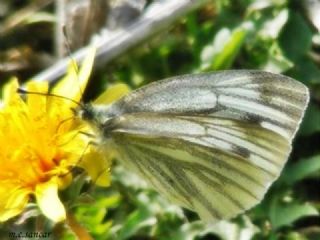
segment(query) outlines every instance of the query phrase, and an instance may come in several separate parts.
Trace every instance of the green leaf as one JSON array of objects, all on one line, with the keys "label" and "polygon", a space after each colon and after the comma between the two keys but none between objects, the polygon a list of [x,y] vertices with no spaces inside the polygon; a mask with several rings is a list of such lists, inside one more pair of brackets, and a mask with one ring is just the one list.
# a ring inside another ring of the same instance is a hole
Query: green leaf
[{"label": "green leaf", "polygon": [[314,83],[319,83],[320,70],[318,66],[311,60],[309,56],[303,56],[297,60],[293,69],[291,70],[290,71],[290,75],[296,79],[308,85],[310,85]]},{"label": "green leaf", "polygon": [[286,169],[281,177],[281,179],[287,183],[288,184],[292,184],[307,177],[320,170],[320,155],[317,155],[307,159],[303,159],[296,163]]},{"label": "green leaf", "polygon": [[201,54],[201,67],[200,67],[202,71],[217,70],[227,69],[231,67],[243,44],[248,31],[247,27],[239,27],[232,31],[226,28],[221,29],[216,35],[212,44],[205,46]]},{"label": "green leaf", "polygon": [[295,13],[291,11],[289,14],[289,21],[288,21],[279,37],[280,44],[286,55],[290,60],[295,61],[305,55],[310,50],[312,42],[312,32],[307,24],[300,14]]},{"label": "green leaf", "polygon": [[312,103],[311,103],[308,108],[307,110],[299,133],[302,135],[309,135],[320,131],[320,110],[318,106]]},{"label": "green leaf", "polygon": [[109,233],[112,226],[112,219],[104,219],[110,207],[114,207],[118,205],[120,201],[120,196],[117,194],[115,194],[107,197],[105,196],[95,196],[96,200],[90,204],[83,204],[78,206],[75,210],[75,215],[79,222],[80,222],[90,231],[91,235],[95,237],[95,239],[105,239],[105,237],[101,238],[99,236],[104,236]]},{"label": "green leaf", "polygon": [[312,240],[308,238],[307,238],[300,233],[298,232],[291,232],[287,234],[288,235],[284,237],[283,240]]},{"label": "green leaf", "polygon": [[295,65],[284,56],[282,51],[279,47],[279,45],[275,42],[274,42],[271,47],[269,51],[269,54],[268,59],[263,68],[263,70],[275,73],[281,73],[286,71],[294,66]]},{"label": "green leaf", "polygon": [[290,225],[295,221],[303,217],[310,216],[318,216],[319,214],[316,208],[310,204],[308,203],[301,204],[297,203],[293,203],[285,204],[277,203],[274,207],[274,211],[272,211],[271,220],[272,225],[274,229],[277,229],[281,227]]},{"label": "green leaf", "polygon": [[123,239],[127,239],[132,236],[136,233],[142,228],[148,226],[154,225],[156,221],[156,218],[149,213],[148,211],[144,211],[143,209],[139,209],[130,214],[122,226],[117,237],[117,239],[121,240]]}]

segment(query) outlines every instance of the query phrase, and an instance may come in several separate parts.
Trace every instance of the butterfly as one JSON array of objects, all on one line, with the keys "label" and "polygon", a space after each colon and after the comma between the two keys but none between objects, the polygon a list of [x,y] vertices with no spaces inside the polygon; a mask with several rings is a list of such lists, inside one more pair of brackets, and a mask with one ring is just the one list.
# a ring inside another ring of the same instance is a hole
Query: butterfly
[{"label": "butterfly", "polygon": [[287,160],[292,148],[291,144],[300,124],[309,100],[308,89],[301,83],[286,76],[255,70],[230,70],[210,73],[183,75],[151,83],[126,95],[110,105],[96,105],[86,104],[78,109],[78,116],[91,125],[98,135],[98,143],[104,148],[114,149],[120,162],[129,170],[138,174],[143,178],[162,195],[177,205],[197,212],[202,220],[212,222],[233,217],[259,203],[272,183],[277,179]]}]

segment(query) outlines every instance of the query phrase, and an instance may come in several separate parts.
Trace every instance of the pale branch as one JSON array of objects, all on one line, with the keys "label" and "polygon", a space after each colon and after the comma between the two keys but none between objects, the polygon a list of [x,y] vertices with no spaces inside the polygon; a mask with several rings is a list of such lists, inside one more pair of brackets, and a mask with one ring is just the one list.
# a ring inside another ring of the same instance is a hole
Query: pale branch
[{"label": "pale branch", "polygon": [[[109,32],[98,37],[94,45],[97,49],[95,63],[96,61],[96,66],[104,64],[112,60],[134,46],[146,40],[153,35],[165,29],[182,16],[208,2],[208,0],[181,0],[177,1],[171,0],[164,0],[160,1],[156,1],[148,7],[140,17],[134,22],[128,26],[116,31]],[[52,66],[32,78],[33,80],[40,81],[48,81],[52,82],[63,75],[66,71],[67,65],[70,60],[70,56],[69,56],[60,60]],[[72,54],[71,58],[80,63],[87,54],[89,47],[84,47]]]}]

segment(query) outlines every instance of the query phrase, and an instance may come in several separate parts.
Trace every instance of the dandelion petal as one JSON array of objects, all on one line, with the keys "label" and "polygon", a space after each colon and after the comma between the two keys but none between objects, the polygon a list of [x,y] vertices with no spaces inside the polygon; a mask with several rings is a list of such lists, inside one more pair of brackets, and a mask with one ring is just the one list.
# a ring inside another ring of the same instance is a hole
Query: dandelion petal
[{"label": "dandelion petal", "polygon": [[37,203],[44,215],[50,219],[55,222],[59,222],[65,220],[66,218],[66,213],[65,209],[58,196],[58,185],[54,180],[47,182],[40,185],[37,185],[35,194],[36,194]]}]

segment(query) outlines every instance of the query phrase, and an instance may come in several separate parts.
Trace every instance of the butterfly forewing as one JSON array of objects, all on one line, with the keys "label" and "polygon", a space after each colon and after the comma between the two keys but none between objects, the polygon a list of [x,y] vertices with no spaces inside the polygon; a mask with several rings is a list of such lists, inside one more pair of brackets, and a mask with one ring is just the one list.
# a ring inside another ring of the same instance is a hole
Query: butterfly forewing
[{"label": "butterfly forewing", "polygon": [[308,101],[308,90],[304,85],[288,77],[261,71],[249,70],[232,70],[212,73],[189,75],[185,75],[156,82],[148,85],[133,92],[126,97],[112,105],[109,112],[115,115],[120,115],[124,113],[151,112],[179,114],[217,116],[249,122],[256,122],[266,128],[276,132],[291,140],[295,133],[302,117]]},{"label": "butterfly forewing", "polygon": [[104,114],[109,119],[105,125],[105,136],[111,138],[120,160],[129,168],[142,176],[158,191],[172,201],[182,206],[196,211],[202,219],[210,221],[229,218],[257,204],[263,197],[270,184],[279,176],[291,150],[291,141],[299,125],[308,101],[308,91],[301,83],[284,76],[258,71],[225,71],[221,72],[182,76],[153,83],[131,93],[109,107]]}]

